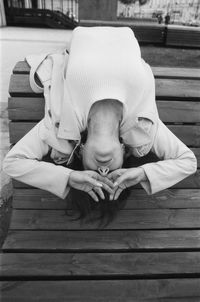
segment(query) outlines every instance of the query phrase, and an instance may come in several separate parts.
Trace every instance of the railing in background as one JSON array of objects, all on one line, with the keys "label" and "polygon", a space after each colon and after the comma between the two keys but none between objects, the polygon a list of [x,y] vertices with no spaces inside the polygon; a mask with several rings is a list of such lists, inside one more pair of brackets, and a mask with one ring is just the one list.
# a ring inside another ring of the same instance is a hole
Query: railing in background
[{"label": "railing in background", "polygon": [[[4,0],[5,7],[7,20],[9,25],[20,25],[24,22],[25,25],[32,25],[36,26],[38,23],[38,26],[43,24],[48,27],[64,28],[68,28],[68,20],[70,24],[70,29],[72,24],[77,25],[78,21],[78,0]],[[50,23],[52,19],[52,24]]]}]

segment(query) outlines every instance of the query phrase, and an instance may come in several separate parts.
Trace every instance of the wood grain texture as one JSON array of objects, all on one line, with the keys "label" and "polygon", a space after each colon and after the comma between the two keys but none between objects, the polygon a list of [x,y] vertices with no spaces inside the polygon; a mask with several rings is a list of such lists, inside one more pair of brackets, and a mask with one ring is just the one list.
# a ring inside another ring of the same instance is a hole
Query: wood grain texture
[{"label": "wood grain texture", "polygon": [[72,278],[81,277],[83,278],[88,276],[93,277],[119,277],[138,277],[145,276],[146,278],[155,276],[172,276],[183,275],[187,278],[187,274],[193,274],[195,275],[200,273],[200,252],[183,252],[179,253],[175,252],[154,253],[150,252],[148,253],[8,253],[0,255],[0,277],[13,277],[17,276],[24,277],[37,277],[41,276],[50,277],[64,277]]},{"label": "wood grain texture", "polygon": [[81,302],[85,301],[90,302],[157,302],[199,302],[200,292],[200,279],[196,278],[190,279],[187,278],[183,279],[173,279],[151,280],[100,280],[62,281],[8,281],[0,282],[0,286],[2,302],[33,302],[37,301],[48,302],[61,302],[65,301],[76,302]]},{"label": "wood grain texture", "polygon": [[200,97],[199,81],[195,80],[190,80],[184,79],[186,80],[172,79],[158,79],[154,82],[156,82],[156,96],[159,100],[161,98],[180,99],[178,98],[187,99],[199,99]]},{"label": "wood grain texture", "polygon": [[[132,210],[120,210],[116,218],[108,225],[103,228],[109,229],[116,229],[120,230],[125,229],[163,229],[192,228],[200,228],[200,209],[160,209]],[[78,221],[67,215],[64,210],[13,210],[11,219],[10,228],[12,230],[17,230],[21,229],[28,230],[77,230],[102,229],[98,222],[91,223]]]},{"label": "wood grain texture", "polygon": [[48,230],[44,231],[10,230],[3,245],[3,252],[16,252],[37,252],[41,251],[52,252],[86,252],[93,251],[100,252],[107,251],[111,252],[122,251],[143,251],[141,252],[155,250],[158,252],[167,250],[174,251],[189,251],[200,250],[200,230],[155,230],[151,231],[147,230],[105,230],[97,231],[93,230],[87,231],[80,230],[74,231],[50,231]]},{"label": "wood grain texture", "polygon": [[[176,101],[170,100],[166,101],[162,100],[161,101],[157,101],[157,105],[160,118],[163,122],[188,123],[196,123],[200,122],[200,101],[194,101],[188,100],[187,102],[183,101]],[[44,98],[31,98],[13,97],[9,98],[8,107],[8,113],[9,119],[13,121],[25,120],[40,121],[44,116],[44,104],[45,106]]]},{"label": "wood grain texture", "polygon": [[[151,67],[154,75],[154,77],[163,78],[176,78],[181,79],[179,78],[194,79],[200,79],[200,72],[198,68],[182,68],[172,67],[174,68],[168,67],[157,66],[155,67]],[[26,61],[20,61],[18,62],[17,62],[13,70],[13,73],[16,74],[29,74],[30,72],[30,68]]]},{"label": "wood grain texture", "polygon": [[199,48],[200,46],[200,33],[199,28],[194,28],[188,29],[188,26],[185,30],[183,26],[181,27],[177,27],[171,26],[173,27],[168,27],[167,34],[166,45],[173,46],[171,45],[177,46],[181,46],[181,47],[185,46],[190,47],[195,47]]},{"label": "wood grain texture", "polygon": [[[187,145],[191,147],[200,147],[200,125],[168,125],[168,128],[180,139]],[[11,143],[15,143],[19,140],[37,124],[34,122],[10,122],[9,126],[10,140]]]},{"label": "wood grain texture", "polygon": [[[200,187],[200,169],[198,169],[196,173],[186,178],[180,182],[174,185],[172,188],[181,189],[199,189]],[[14,189],[15,188],[34,188],[26,184],[13,179],[12,181]],[[141,188],[140,184],[135,186],[136,189]]]},{"label": "wood grain texture", "polygon": [[[149,195],[142,189],[135,189],[133,188],[130,194],[127,198],[127,202],[124,209],[135,209],[172,208],[200,208],[200,189],[171,189],[165,190],[153,195]],[[67,201],[74,197],[72,197],[70,192],[66,200],[64,200],[46,191],[41,190],[37,189],[14,189],[13,195],[12,208],[19,209],[70,209],[71,207],[70,203]]]},{"label": "wood grain texture", "polygon": [[13,69],[13,74],[29,74],[30,72],[30,68],[29,64],[25,61],[18,61],[15,65]]},{"label": "wood grain texture", "polygon": [[197,161],[197,167],[200,168],[200,148],[191,148],[191,149],[194,153],[196,157]]},{"label": "wood grain texture", "polygon": [[[164,98],[179,99],[177,98],[188,99],[200,99],[199,81],[190,79],[161,79],[157,78],[155,82],[156,82],[156,95],[158,99]],[[42,95],[40,94],[35,94],[32,90],[30,86],[29,79],[29,74],[13,74],[10,81],[9,92],[11,96],[15,96],[20,97],[18,96],[28,97],[26,96],[37,97]]]},{"label": "wood grain texture", "polygon": [[13,121],[16,120],[33,120],[37,121],[41,120],[44,116],[44,108],[45,102],[43,97],[37,98],[32,98],[12,97],[14,98],[9,98],[8,103],[8,115],[9,119]]},{"label": "wood grain texture", "polygon": [[200,80],[200,72],[199,68],[191,68],[173,67],[164,67],[161,66],[157,67],[151,67],[152,71],[153,71],[154,77],[159,78],[184,79],[195,79]]}]

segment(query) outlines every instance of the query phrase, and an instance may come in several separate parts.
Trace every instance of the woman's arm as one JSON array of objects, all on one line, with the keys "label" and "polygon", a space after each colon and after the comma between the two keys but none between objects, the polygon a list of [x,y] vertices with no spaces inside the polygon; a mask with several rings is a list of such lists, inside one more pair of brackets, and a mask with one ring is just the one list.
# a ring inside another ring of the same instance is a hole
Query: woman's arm
[{"label": "woman's arm", "polygon": [[148,194],[153,194],[157,192],[165,189],[172,186],[195,172],[197,167],[197,162],[193,152],[174,135],[160,120],[159,123],[158,130],[151,151],[155,153],[160,160],[160,161],[145,164],[136,168],[120,169],[114,171],[107,176],[114,182],[114,193],[110,195],[110,199],[117,199],[123,190],[131,186],[141,183],[142,187],[145,189]]},{"label": "woman's arm", "polygon": [[153,194],[157,192],[172,186],[195,172],[197,168],[197,161],[195,156],[191,150],[181,141],[159,120],[159,123],[157,132],[152,149],[151,151],[155,153],[161,160],[157,162],[153,163],[148,163],[141,166],[144,169],[147,179],[146,181],[141,181],[141,184],[148,194]]},{"label": "woman's arm", "polygon": [[49,146],[43,142],[39,135],[39,131],[43,120],[42,120],[17,143],[8,153],[4,160],[3,165],[3,169],[8,175],[17,180],[38,188],[46,190],[56,195],[61,198],[65,198],[68,193],[69,189],[68,184],[69,175],[72,170],[67,168],[50,163],[42,161],[43,156],[47,154],[49,150]]},{"label": "woman's arm", "polygon": [[67,195],[71,186],[72,187],[87,192],[95,201],[99,201],[98,196],[104,199],[104,195],[102,189],[103,188],[111,194],[112,192],[112,183],[107,179],[101,176],[96,171],[75,171],[65,167],[42,161],[42,159],[48,152],[50,147],[40,138],[39,133],[40,127],[42,126],[43,120],[42,120],[15,145],[8,153],[3,162],[3,169],[9,176],[27,184],[50,192],[64,199]]}]

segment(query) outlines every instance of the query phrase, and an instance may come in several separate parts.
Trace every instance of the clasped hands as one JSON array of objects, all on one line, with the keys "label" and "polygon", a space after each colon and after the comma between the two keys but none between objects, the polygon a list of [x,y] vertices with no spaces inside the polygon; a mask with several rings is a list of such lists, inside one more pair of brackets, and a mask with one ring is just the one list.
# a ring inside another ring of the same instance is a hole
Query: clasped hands
[{"label": "clasped hands", "polygon": [[147,179],[143,167],[136,167],[138,168],[118,169],[110,173],[106,176],[102,176],[95,171],[90,170],[80,171],[72,171],[69,176],[68,185],[76,189],[87,192],[93,199],[94,201],[98,202],[99,198],[106,199],[104,194],[103,189],[108,192],[111,200],[117,200],[122,191],[127,188],[135,185]]}]

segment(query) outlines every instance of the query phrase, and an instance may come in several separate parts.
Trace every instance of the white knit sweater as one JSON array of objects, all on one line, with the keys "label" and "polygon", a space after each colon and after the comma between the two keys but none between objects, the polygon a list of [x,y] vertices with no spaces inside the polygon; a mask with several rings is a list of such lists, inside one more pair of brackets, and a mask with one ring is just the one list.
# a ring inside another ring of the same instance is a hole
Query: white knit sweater
[{"label": "white knit sweater", "polygon": [[156,120],[157,112],[155,102],[155,95],[150,94],[152,87],[152,82],[151,75],[147,67],[141,57],[140,48],[132,30],[127,27],[116,28],[114,27],[77,27],[73,32],[70,49],[70,54],[65,75],[66,86],[74,106],[79,122],[83,128],[86,127],[88,114],[92,104],[96,101],[104,99],[116,99],[120,101],[124,104],[124,121],[129,116],[134,114],[136,116],[144,111]]}]

